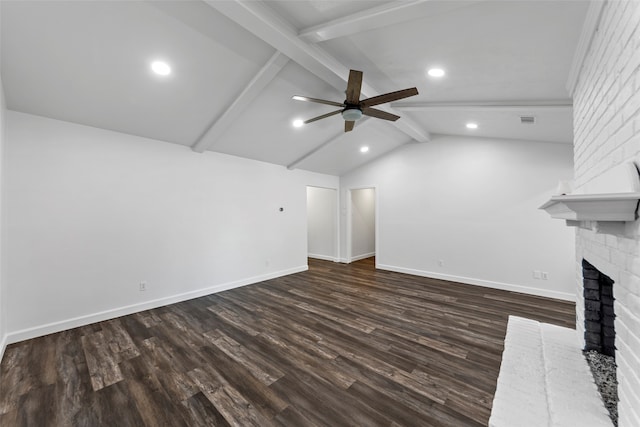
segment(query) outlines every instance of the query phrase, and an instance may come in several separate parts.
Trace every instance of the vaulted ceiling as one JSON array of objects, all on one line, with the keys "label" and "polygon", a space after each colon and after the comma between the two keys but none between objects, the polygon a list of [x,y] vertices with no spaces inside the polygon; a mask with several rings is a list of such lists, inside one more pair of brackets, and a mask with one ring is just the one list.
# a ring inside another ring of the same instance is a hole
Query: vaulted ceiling
[{"label": "vaulted ceiling", "polygon": [[[338,176],[408,142],[428,143],[433,134],[467,135],[564,143],[572,143],[572,108],[567,83],[589,1],[492,1],[488,0],[446,1],[411,0],[397,1],[96,1],[2,1],[1,6],[1,70],[7,105],[9,109],[184,145],[198,153],[209,150]],[[292,100],[294,94],[343,102],[349,68],[364,71],[362,98],[415,86],[421,94],[379,108],[403,116],[396,123],[373,118],[358,121],[353,132],[344,133],[343,119],[338,115],[297,128],[292,126],[293,119],[306,119],[332,111],[335,107]],[[167,77],[152,74],[149,63],[159,59],[166,61],[173,71]],[[435,66],[447,71],[442,78],[429,77],[425,72]],[[521,124],[521,115],[535,116],[535,124]],[[477,122],[478,129],[466,129],[467,122]],[[366,154],[358,149],[363,145],[371,147]]]}]

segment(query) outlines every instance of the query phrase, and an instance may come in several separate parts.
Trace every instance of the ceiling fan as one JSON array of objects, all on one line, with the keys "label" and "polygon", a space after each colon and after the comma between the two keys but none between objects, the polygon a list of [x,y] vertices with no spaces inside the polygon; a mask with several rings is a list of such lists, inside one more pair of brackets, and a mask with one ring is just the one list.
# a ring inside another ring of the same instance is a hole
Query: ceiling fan
[{"label": "ceiling fan", "polygon": [[384,94],[362,100],[359,99],[361,90],[363,72],[355,70],[350,70],[346,93],[346,100],[342,103],[320,99],[301,96],[293,96],[294,100],[318,103],[340,107],[340,109],[302,122],[306,124],[329,117],[340,113],[345,121],[345,132],[351,131],[354,127],[356,120],[360,119],[363,115],[391,121],[395,121],[401,117],[378,109],[370,107],[377,105],[394,101],[412,96],[418,95],[418,91],[415,87]]}]

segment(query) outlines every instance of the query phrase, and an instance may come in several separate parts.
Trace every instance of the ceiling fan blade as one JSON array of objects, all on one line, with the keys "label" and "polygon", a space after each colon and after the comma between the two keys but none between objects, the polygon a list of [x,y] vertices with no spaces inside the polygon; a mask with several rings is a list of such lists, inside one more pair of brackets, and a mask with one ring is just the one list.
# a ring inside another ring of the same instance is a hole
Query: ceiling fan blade
[{"label": "ceiling fan blade", "polygon": [[363,108],[362,110],[363,114],[369,116],[377,118],[391,121],[395,121],[399,119],[401,117],[400,116],[383,111],[378,109],[370,108]]},{"label": "ceiling fan blade", "polygon": [[345,132],[349,132],[353,130],[355,123],[355,121],[345,121]]},{"label": "ceiling fan blade", "polygon": [[350,70],[346,93],[346,103],[351,104],[358,104],[361,91],[362,80],[363,78],[363,72],[355,70]]},{"label": "ceiling fan blade", "polygon": [[337,110],[320,116],[315,117],[311,119],[304,121],[304,124],[308,124],[312,122],[326,118],[334,115],[339,114],[343,111],[341,110]]},{"label": "ceiling fan blade", "polygon": [[418,91],[415,87],[381,95],[366,99],[361,101],[359,105],[361,109],[377,105],[394,101],[412,96],[418,95]]},{"label": "ceiling fan blade", "polygon": [[292,99],[300,101],[319,103],[329,105],[340,107],[346,106],[342,103],[340,103],[332,101],[320,99],[301,96],[292,96]]}]

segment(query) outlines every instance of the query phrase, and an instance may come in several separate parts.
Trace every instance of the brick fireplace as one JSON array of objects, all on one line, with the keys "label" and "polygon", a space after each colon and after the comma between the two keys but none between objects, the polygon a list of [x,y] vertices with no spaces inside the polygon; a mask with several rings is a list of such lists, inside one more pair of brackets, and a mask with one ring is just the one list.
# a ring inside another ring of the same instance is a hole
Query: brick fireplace
[{"label": "brick fireplace", "polygon": [[[630,162],[640,166],[640,0],[625,1],[593,2],[587,21],[592,20],[592,31],[587,31],[587,24],[581,40],[584,55],[574,63],[574,80],[569,82],[574,101],[574,170],[575,188],[587,185],[620,164]],[[619,387],[619,427],[640,426],[640,221],[636,220],[622,222],[581,221],[576,223],[576,309],[578,336],[584,346],[603,345],[607,337],[606,332],[600,343],[590,343],[588,338],[595,338],[595,333],[586,327],[597,315],[584,309],[596,305],[584,295],[594,296],[595,292],[585,290],[583,276],[603,275],[615,282],[613,286],[615,319],[615,354]],[[596,270],[583,270],[583,259]]]}]

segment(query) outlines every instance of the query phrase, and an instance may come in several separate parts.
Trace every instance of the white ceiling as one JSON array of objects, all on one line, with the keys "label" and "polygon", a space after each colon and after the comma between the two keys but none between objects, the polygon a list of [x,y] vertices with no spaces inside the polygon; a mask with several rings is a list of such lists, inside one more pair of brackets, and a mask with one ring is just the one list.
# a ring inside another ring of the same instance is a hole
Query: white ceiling
[{"label": "white ceiling", "polygon": [[[9,109],[132,134],[193,147],[196,152],[211,150],[307,170],[340,175],[412,140],[427,143],[431,134],[468,135],[565,143],[572,143],[571,99],[565,87],[589,1],[498,1],[480,0],[458,1],[240,1],[1,1],[1,30],[2,80]],[[334,107],[290,100],[296,94],[342,102],[350,68],[364,71],[363,98],[416,85],[421,94],[381,108],[403,116],[395,123],[374,119],[362,121],[349,135],[344,133],[340,115],[293,129],[292,120],[305,119],[332,111]],[[148,66],[153,59],[163,59],[170,63],[173,73],[163,78],[152,74]],[[424,71],[433,66],[443,67],[447,73],[441,80],[427,77]],[[521,125],[519,115],[535,115],[536,125]],[[470,121],[478,122],[479,128],[471,132],[463,126]],[[365,155],[358,150],[364,144],[371,148]]]}]

